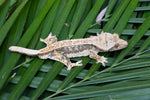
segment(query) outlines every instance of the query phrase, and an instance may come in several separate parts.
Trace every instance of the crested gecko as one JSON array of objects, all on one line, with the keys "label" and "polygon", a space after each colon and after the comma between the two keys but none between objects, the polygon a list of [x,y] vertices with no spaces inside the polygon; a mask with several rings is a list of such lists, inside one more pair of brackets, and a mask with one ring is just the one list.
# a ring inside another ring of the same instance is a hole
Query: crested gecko
[{"label": "crested gecko", "polygon": [[119,35],[115,33],[113,34],[105,32],[100,33],[102,34],[97,34],[97,36],[90,36],[89,38],[77,39],[66,40],[58,41],[56,36],[52,36],[52,33],[49,34],[47,38],[43,39],[40,39],[40,41],[46,43],[47,45],[46,47],[39,50],[34,50],[16,46],[10,46],[9,49],[11,51],[20,53],[25,54],[31,56],[37,56],[41,59],[50,59],[55,60],[61,62],[67,66],[67,70],[70,70],[72,67],[77,66],[82,66],[82,60],[75,62],[77,63],[72,63],[69,58],[79,57],[84,56],[88,56],[91,58],[96,60],[98,64],[99,63],[103,63],[102,64],[104,67],[106,62],[107,64],[107,58],[106,58],[103,56],[99,56],[98,53],[101,52],[105,52],[119,50],[124,48],[128,45],[127,41],[124,40],[119,38]]}]

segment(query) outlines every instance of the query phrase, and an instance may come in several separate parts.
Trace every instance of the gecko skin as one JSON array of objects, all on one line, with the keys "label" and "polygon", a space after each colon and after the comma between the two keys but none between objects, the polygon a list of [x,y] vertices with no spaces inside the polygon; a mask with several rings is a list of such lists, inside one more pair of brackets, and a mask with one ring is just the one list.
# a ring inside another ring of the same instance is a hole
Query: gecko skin
[{"label": "gecko skin", "polygon": [[98,64],[99,63],[102,63],[104,67],[106,62],[107,64],[107,58],[98,55],[99,52],[105,52],[119,50],[124,48],[127,47],[128,43],[124,40],[119,38],[118,34],[114,33],[114,34],[109,33],[105,33],[97,34],[97,36],[90,36],[89,38],[79,39],[73,39],[69,40],[57,41],[57,37],[56,36],[52,36],[52,33],[50,33],[48,37],[45,39],[40,39],[40,41],[45,43],[48,45],[44,48],[39,50],[34,50],[21,47],[15,46],[11,46],[9,49],[10,51],[17,52],[28,55],[33,56],[37,56],[41,59],[50,59],[55,60],[61,62],[67,66],[67,70],[70,70],[72,67],[77,66],[82,66],[82,60],[79,61],[75,63],[70,62],[70,58],[85,56],[89,56],[91,58],[96,60]]}]

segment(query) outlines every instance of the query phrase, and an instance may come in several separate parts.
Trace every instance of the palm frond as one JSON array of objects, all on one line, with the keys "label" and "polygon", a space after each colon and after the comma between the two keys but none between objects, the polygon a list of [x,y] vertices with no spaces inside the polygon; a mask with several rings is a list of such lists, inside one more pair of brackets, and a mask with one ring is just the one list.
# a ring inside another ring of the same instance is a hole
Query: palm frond
[{"label": "palm frond", "polygon": [[[149,0],[34,0],[0,0],[0,66],[0,100],[35,100],[40,99],[49,100],[64,100],[81,99],[85,100],[114,99],[135,100],[139,99],[146,100],[150,98],[149,80],[150,72],[150,29],[150,5]],[[35,49],[40,49],[46,46],[38,40],[41,38],[45,39],[50,32],[57,36],[59,40],[71,39],[88,37],[102,31],[119,34],[121,38],[128,41],[128,47],[122,50],[112,52],[100,53],[102,55],[108,58],[108,63],[106,63],[106,67],[104,67],[87,57],[77,58],[70,59],[73,61],[77,61],[82,59],[83,66],[71,68],[71,71],[67,71],[65,66],[60,62],[49,60],[44,60],[34,57],[30,57],[17,53],[13,53],[8,50],[9,46],[14,45]],[[100,22],[100,24],[95,21],[98,13],[107,6],[107,10],[104,18]]]}]

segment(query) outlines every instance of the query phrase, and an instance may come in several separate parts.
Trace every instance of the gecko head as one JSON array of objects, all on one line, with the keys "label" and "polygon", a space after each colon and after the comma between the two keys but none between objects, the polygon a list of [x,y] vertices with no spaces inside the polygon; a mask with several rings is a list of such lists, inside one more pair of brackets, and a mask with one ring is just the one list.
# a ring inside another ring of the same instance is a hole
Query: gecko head
[{"label": "gecko head", "polygon": [[102,33],[97,35],[99,39],[98,38],[99,41],[96,46],[100,49],[105,52],[109,51],[113,51],[122,49],[126,47],[127,47],[128,43],[124,40],[119,38],[119,35],[115,33],[113,34],[105,32],[106,33]]},{"label": "gecko head", "polygon": [[120,39],[118,34],[114,33],[113,36],[113,40],[115,44],[110,50],[109,48],[109,51],[113,51],[122,49],[126,47],[127,47],[128,43],[128,42],[122,39]]}]

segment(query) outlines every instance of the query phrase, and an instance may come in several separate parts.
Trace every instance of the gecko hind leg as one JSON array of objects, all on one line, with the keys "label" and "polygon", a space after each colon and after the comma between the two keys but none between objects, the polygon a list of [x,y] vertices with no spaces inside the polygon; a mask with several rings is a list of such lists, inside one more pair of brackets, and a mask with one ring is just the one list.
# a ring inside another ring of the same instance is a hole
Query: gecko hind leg
[{"label": "gecko hind leg", "polygon": [[61,62],[67,66],[67,70],[71,70],[72,67],[77,66],[82,66],[82,60],[79,61],[75,63],[72,63],[69,58],[62,54],[56,51],[54,51],[54,55],[49,57],[51,58],[49,59],[53,59],[58,61]]},{"label": "gecko hind leg", "polygon": [[48,54],[40,55],[38,56],[42,59],[47,59],[47,58],[61,62],[67,66],[67,70],[70,70],[72,67],[77,66],[82,66],[82,60],[79,61],[75,63],[72,63],[69,58],[62,54],[56,51],[50,53]]},{"label": "gecko hind leg", "polygon": [[83,64],[82,65],[82,60],[80,60],[75,63],[68,63],[70,64],[66,67],[68,67],[67,70],[70,70],[72,67],[77,66],[82,66]]},{"label": "gecko hind leg", "polygon": [[56,42],[57,42],[57,37],[56,36],[52,36],[52,35],[51,31],[47,38],[44,39],[40,38],[40,41],[46,43],[47,45],[48,46]]},{"label": "gecko hind leg", "polygon": [[98,52],[92,52],[91,50],[89,57],[96,60],[97,62],[95,63],[102,63],[103,66],[105,66],[105,63],[109,62],[106,60],[108,59],[103,56],[100,56],[96,53]]}]

